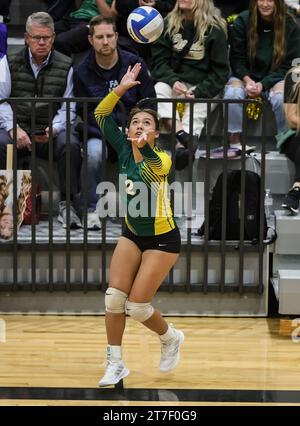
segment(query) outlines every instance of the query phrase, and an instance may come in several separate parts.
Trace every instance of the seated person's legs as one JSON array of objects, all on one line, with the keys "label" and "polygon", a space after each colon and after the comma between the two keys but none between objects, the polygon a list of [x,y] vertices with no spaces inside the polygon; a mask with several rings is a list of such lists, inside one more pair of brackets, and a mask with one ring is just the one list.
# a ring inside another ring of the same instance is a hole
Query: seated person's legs
[{"label": "seated person's legs", "polygon": [[[176,149],[175,160],[175,167],[177,170],[181,170],[185,168],[188,164],[188,160],[189,156],[187,147],[188,145],[189,134],[184,130],[183,125],[179,117],[178,111],[176,109],[176,118],[175,127],[176,137],[177,143],[175,149]],[[158,114],[168,131],[172,131],[172,126],[173,108],[172,103],[167,103],[160,102],[158,105]],[[171,99],[177,97],[173,92],[171,87],[165,83],[159,82],[155,85],[155,89],[157,98]]]},{"label": "seated person's legs", "polygon": [[95,230],[100,229],[101,225],[99,218],[99,213],[96,212],[96,207],[99,197],[97,193],[97,187],[101,180],[102,172],[101,168],[103,156],[104,155],[103,150],[104,145],[102,140],[97,138],[92,138],[87,141],[87,183],[84,179],[83,172],[83,168],[82,166],[81,179],[81,186],[82,190],[81,197],[81,208],[83,208],[84,193],[87,189],[88,212],[88,216],[87,225],[88,229],[93,229]]},{"label": "seated person's legs", "polygon": [[[53,148],[54,160],[57,161],[60,185],[61,197],[59,221],[62,223],[63,227],[66,227],[66,199],[67,187],[66,164],[66,157],[67,159],[66,151],[70,148],[70,174],[69,178],[70,192],[70,198],[72,202],[74,196],[79,192],[79,179],[81,168],[81,148],[79,140],[75,135],[71,133],[70,138],[70,144],[68,148],[67,143],[67,136],[66,131],[61,131],[54,140]],[[70,216],[70,227],[73,228],[81,227],[81,223],[73,207],[71,205]],[[37,152],[38,155],[42,157],[41,153]],[[38,144],[38,147],[43,144]]]},{"label": "seated person's legs", "polygon": [[282,81],[274,85],[270,90],[268,99],[272,105],[272,109],[275,115],[277,125],[277,129],[278,133],[283,131],[285,130],[287,125],[286,124],[285,116],[283,107],[284,97],[284,82]]},{"label": "seated person's legs", "polygon": [[58,168],[62,193],[66,193],[66,151],[70,148],[70,192],[71,196],[76,195],[79,191],[79,179],[81,167],[81,148],[79,140],[76,135],[71,133],[70,138],[70,145],[68,146],[67,140],[67,136],[66,131],[61,131],[58,135],[54,140],[54,160],[58,162]]},{"label": "seated person's legs", "polygon": [[[193,122],[193,126],[192,133],[198,137],[200,137],[202,130],[203,129],[205,120],[207,116],[207,104],[201,103],[194,103]],[[189,134],[190,132],[190,108],[189,104],[186,104],[186,105],[182,120],[182,125],[185,132]]]},{"label": "seated person's legs", "polygon": [[[163,120],[166,125],[168,130],[171,130],[172,126],[172,103],[168,103],[158,102],[158,116]],[[167,83],[159,82],[155,84],[155,89],[157,98],[161,98],[166,99],[177,98],[173,93],[172,89]],[[182,129],[182,125],[179,119],[178,113],[176,113],[176,123],[175,128],[176,132]]]},{"label": "seated person's legs", "polygon": [[[238,103],[233,104],[228,104],[228,122],[229,144],[235,144],[240,143],[240,134],[242,130],[243,109],[243,105]],[[245,99],[246,95],[243,82],[235,77],[231,77],[229,81],[225,87],[224,99],[230,99],[241,100]]]}]

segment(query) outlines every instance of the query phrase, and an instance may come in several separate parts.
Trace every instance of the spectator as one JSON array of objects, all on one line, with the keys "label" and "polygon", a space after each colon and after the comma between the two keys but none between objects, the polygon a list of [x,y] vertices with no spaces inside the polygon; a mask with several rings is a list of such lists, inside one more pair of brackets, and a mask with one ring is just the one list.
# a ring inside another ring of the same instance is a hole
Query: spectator
[{"label": "spectator", "polygon": [[[290,68],[294,58],[299,57],[300,51],[300,37],[299,28],[291,15],[287,14],[284,0],[251,0],[249,11],[242,12],[234,22],[231,31],[231,41],[230,59],[233,75],[226,86],[224,99],[238,99],[263,97],[269,100],[275,115],[278,132],[283,131],[286,125],[283,108],[283,100],[284,78],[286,73]],[[243,108],[242,104],[231,104],[229,108],[228,135],[230,146],[234,148],[240,148],[240,138],[242,127]]]},{"label": "spectator", "polygon": [[[35,143],[37,157],[48,158],[48,143],[51,139],[51,129],[53,136],[53,152],[54,158],[58,163],[58,170],[60,179],[61,199],[58,220],[66,227],[66,120],[66,104],[53,103],[52,122],[49,124],[49,112],[48,103],[35,102],[35,134],[32,134],[31,121],[32,102],[25,100],[29,97],[63,97],[67,98],[73,96],[73,84],[72,80],[73,70],[69,58],[53,50],[54,34],[54,24],[50,15],[45,12],[36,12],[27,18],[25,38],[26,46],[18,53],[8,57],[9,71],[6,80],[0,84],[0,98],[19,97],[19,102],[15,103],[17,128],[15,137],[19,156],[30,154],[33,138]],[[13,143],[14,134],[13,129],[13,112],[10,104],[5,103],[0,110],[0,169],[5,168],[6,158],[6,145]],[[80,142],[72,133],[70,139],[70,156],[72,165],[70,175],[71,189],[70,187],[71,199],[79,190],[78,179],[81,165]],[[70,216],[70,226],[73,228],[82,226],[80,221],[71,205]],[[74,108],[71,103],[70,117],[73,122],[75,115]]]},{"label": "spectator", "polygon": [[300,126],[300,67],[298,66],[291,69],[291,71],[286,75],[284,89],[284,106],[285,114],[289,129],[277,135],[277,148],[283,153],[295,164],[295,174],[293,186],[286,195],[285,200],[282,207],[290,211],[294,216],[299,212],[300,189],[300,133],[299,135]]},{"label": "spectator", "polygon": [[[157,98],[181,98],[185,99],[204,98],[213,98],[218,95],[224,86],[229,76],[229,69],[226,33],[226,23],[221,17],[220,12],[213,4],[211,0],[202,0],[198,2],[191,0],[178,0],[174,9],[166,18],[164,31],[161,37],[152,46],[152,58],[153,62],[152,75],[157,82],[155,86]],[[176,148],[175,167],[180,170],[188,164],[188,142],[190,130],[189,121],[189,104],[186,105],[182,120],[177,115],[176,124],[176,137],[178,142]],[[207,114],[207,105],[202,103],[194,103],[193,134],[200,136]],[[163,118],[167,127],[171,130],[172,107],[171,103],[160,103],[158,110],[159,116]]]},{"label": "spectator", "polygon": [[[156,146],[156,140],[159,135],[157,113],[150,109],[134,108],[131,112],[126,133],[122,132],[112,118],[111,113],[115,105],[126,92],[140,83],[137,79],[142,66],[139,62],[126,71],[119,84],[100,102],[95,111],[95,116],[108,142],[114,146],[118,154],[120,174],[127,176],[120,190],[126,213],[126,225],[114,251],[110,267],[109,285],[105,297],[105,319],[107,339],[107,363],[105,373],[99,382],[100,387],[116,384],[130,373],[122,358],[122,343],[126,322],[126,313],[152,331],[158,336],[161,346],[160,371],[167,372],[175,368],[180,360],[180,347],[185,339],[182,330],[177,330],[166,322],[159,311],[150,304],[162,282],[176,262],[180,252],[181,239],[179,230],[174,219],[168,195],[168,178],[171,168],[171,160],[167,153]],[[145,208],[143,213],[135,207],[142,204]]]},{"label": "spectator", "polygon": [[88,25],[91,18],[100,14],[104,16],[112,16],[112,12],[110,6],[113,0],[81,0],[81,5],[79,8],[55,23],[55,31],[57,35],[54,44],[55,49],[69,56],[70,56],[74,53],[79,53],[88,50],[90,46],[88,39]]},{"label": "spectator", "polygon": [[[115,87],[119,84],[120,80],[127,70],[129,65],[132,65],[141,60],[136,55],[127,51],[117,47],[118,36],[114,22],[111,18],[106,18],[98,16],[91,19],[89,31],[90,31],[89,40],[93,48],[88,55],[74,70],[74,92],[76,97],[92,97],[103,98]],[[88,107],[88,140],[87,144],[88,160],[88,229],[100,229],[100,223],[99,218],[95,211],[98,198],[96,193],[96,189],[101,177],[101,168],[102,154],[104,147],[100,130],[96,122],[94,115],[94,110],[95,106],[91,102]],[[127,91],[122,100],[127,112],[140,100],[147,97],[154,98],[155,94],[154,85],[146,65],[142,61],[142,69],[140,75],[141,85],[134,87]],[[121,126],[128,117],[124,117],[121,108],[116,106],[113,116],[118,125]],[[82,104],[77,104],[77,111],[80,117],[83,118]]]}]

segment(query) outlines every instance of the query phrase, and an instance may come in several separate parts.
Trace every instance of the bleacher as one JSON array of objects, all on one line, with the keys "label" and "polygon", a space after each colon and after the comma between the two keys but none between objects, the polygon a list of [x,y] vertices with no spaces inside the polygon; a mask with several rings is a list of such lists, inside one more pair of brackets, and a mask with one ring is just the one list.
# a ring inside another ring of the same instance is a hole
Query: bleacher
[{"label": "bleacher", "polygon": [[[187,216],[178,219],[183,239],[183,251],[171,275],[155,298],[155,303],[165,314],[228,316],[268,316],[269,278],[273,286],[279,304],[278,313],[297,316],[300,312],[300,216],[290,216],[280,206],[293,180],[294,166],[285,156],[276,151],[274,136],[274,120],[268,111],[265,140],[266,148],[265,188],[269,188],[273,197],[274,224],[278,235],[276,243],[263,249],[262,292],[257,292],[257,284],[260,280],[257,249],[246,247],[243,257],[243,277],[240,276],[240,255],[232,244],[226,244],[226,263],[222,264],[222,244],[207,244],[194,234],[204,219],[204,184],[207,161],[202,157],[205,141],[203,136],[192,169],[192,180],[201,184],[193,196],[193,205],[201,198],[200,209],[192,211],[192,228],[186,229]],[[104,312],[104,294],[98,291],[105,289],[109,270],[109,260],[121,229],[120,220],[107,220],[107,227],[99,233],[88,232],[87,237],[82,229],[69,233],[61,228],[53,215],[53,234],[50,240],[47,212],[48,201],[47,162],[38,159],[37,168],[42,190],[44,216],[40,224],[35,227],[34,248],[32,242],[32,226],[21,226],[17,243],[0,242],[0,268],[1,312],[26,312],[97,313]],[[12,0],[11,21],[9,25],[9,50],[13,51],[23,45],[23,20],[31,11],[45,10],[45,3],[41,1]],[[248,122],[247,127],[246,143],[257,146],[256,152],[245,159],[246,169],[259,171],[261,159],[261,123]],[[209,188],[213,186],[224,165],[223,160],[209,160],[210,175]],[[217,147],[222,141],[222,115],[219,110],[215,112],[216,123],[211,140]],[[189,170],[178,172],[176,177],[182,184],[188,180]],[[241,168],[241,160],[228,160],[228,168]],[[117,171],[115,166],[109,168],[109,179],[115,180]],[[59,201],[54,194],[54,210]],[[239,283],[243,282],[243,291],[239,291]]]}]

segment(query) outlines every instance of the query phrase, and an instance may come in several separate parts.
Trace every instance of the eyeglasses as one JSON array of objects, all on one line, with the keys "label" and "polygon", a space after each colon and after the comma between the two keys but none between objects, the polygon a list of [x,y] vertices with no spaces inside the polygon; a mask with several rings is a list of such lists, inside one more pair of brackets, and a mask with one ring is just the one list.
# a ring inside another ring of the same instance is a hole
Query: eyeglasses
[{"label": "eyeglasses", "polygon": [[53,37],[53,35],[49,36],[42,36],[36,35],[34,36],[27,33],[28,35],[34,42],[39,43],[42,41],[46,43],[48,43]]}]

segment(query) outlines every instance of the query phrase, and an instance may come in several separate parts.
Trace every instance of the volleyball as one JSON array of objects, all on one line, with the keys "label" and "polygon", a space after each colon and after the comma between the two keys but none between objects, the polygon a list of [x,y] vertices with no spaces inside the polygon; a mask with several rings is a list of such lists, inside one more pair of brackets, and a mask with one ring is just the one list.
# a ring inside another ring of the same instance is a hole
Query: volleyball
[{"label": "volleyball", "polygon": [[142,6],[144,7],[139,7],[133,10],[128,17],[127,22],[127,30],[130,35],[136,42],[145,44],[153,42],[159,38],[162,33],[164,27],[164,23],[163,19],[161,15],[155,8],[148,6]]}]

